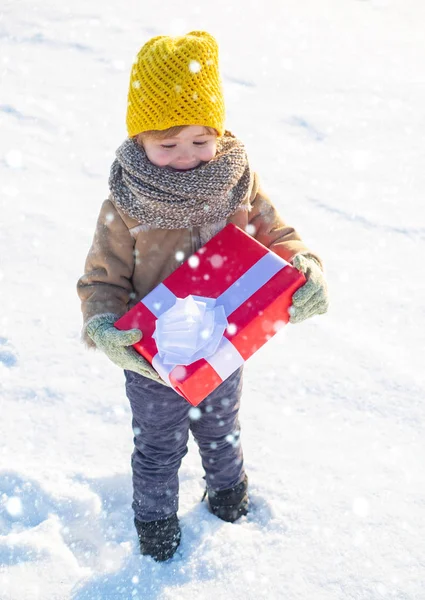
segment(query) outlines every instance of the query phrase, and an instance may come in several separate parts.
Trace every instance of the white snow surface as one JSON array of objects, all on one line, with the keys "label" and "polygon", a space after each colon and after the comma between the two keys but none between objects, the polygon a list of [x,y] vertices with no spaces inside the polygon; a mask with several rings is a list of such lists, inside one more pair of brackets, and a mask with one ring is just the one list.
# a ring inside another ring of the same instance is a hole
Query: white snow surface
[{"label": "white snow surface", "polygon": [[[425,3],[421,0],[219,0],[193,3],[80,0],[20,0],[0,6],[0,301],[0,600],[159,600],[163,599],[420,600],[425,599],[424,276]],[[115,149],[124,141],[127,86],[132,61],[140,46],[153,35],[185,33],[195,29],[208,29],[219,41],[228,115],[227,126],[246,143],[253,165],[283,216],[325,260],[332,305],[328,314],[282,330],[247,363],[241,412],[242,438],[252,500],[252,512],[232,526],[211,516],[202,502],[203,482],[199,455],[193,440],[180,472],[180,511],[183,539],[179,553],[165,565],[138,555],[131,510],[131,415],[120,370],[99,353],[86,351],[80,342],[81,316],[75,286],[91,241],[100,203],[108,195],[107,180]]]}]

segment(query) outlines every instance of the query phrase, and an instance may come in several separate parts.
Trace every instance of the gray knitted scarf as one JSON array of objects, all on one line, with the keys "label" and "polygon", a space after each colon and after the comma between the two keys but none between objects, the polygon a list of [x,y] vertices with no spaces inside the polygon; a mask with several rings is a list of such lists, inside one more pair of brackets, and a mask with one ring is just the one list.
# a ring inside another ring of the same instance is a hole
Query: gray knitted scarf
[{"label": "gray knitted scarf", "polygon": [[157,167],[150,162],[144,149],[133,138],[128,138],[117,150],[116,159],[112,164],[109,183],[113,201],[123,212],[135,219],[148,228],[178,229],[205,225],[224,220],[240,209],[248,210],[249,198],[253,182],[253,175],[250,169],[244,145],[227,131],[224,136],[217,139],[217,153],[213,159],[192,170],[179,171],[166,167]]}]

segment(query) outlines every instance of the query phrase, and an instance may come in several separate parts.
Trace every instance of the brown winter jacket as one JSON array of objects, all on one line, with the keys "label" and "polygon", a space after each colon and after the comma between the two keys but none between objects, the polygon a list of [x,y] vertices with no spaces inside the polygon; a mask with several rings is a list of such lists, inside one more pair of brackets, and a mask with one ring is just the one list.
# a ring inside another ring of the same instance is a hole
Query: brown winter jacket
[{"label": "brown winter jacket", "polygon": [[[94,239],[86,260],[84,275],[78,280],[77,289],[81,301],[84,322],[83,337],[88,346],[94,345],[85,332],[87,323],[94,316],[105,313],[112,313],[120,317],[169,275],[184,261],[200,247],[200,235],[199,228],[185,229],[153,229],[145,230],[139,222],[125,214],[115,206],[112,200],[108,199],[103,203],[97,223]],[[317,258],[303,243],[298,233],[291,227],[284,223],[269,199],[260,188],[256,174],[250,198],[250,211],[238,211],[227,220],[244,230],[248,230],[254,238],[290,263],[296,253],[309,254]]]}]

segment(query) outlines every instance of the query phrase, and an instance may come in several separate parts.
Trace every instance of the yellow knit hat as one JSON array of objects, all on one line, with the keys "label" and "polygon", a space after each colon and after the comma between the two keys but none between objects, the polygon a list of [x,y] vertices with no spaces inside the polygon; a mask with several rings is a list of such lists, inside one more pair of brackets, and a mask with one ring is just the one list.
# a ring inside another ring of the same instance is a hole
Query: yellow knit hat
[{"label": "yellow knit hat", "polygon": [[179,37],[160,36],[152,38],[141,48],[133,65],[130,80],[126,123],[129,137],[150,130],[162,130],[181,125],[200,125],[215,128],[221,136],[224,132],[225,109],[218,63],[218,46],[213,36],[204,31],[194,31]]}]

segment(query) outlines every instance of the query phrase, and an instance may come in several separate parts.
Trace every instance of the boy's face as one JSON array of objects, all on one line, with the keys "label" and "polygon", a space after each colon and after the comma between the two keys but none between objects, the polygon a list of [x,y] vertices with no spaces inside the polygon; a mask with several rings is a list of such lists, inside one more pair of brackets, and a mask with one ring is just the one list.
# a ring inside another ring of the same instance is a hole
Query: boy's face
[{"label": "boy's face", "polygon": [[208,162],[216,155],[217,135],[208,133],[203,126],[192,125],[184,128],[183,130],[173,137],[162,139],[156,139],[149,136],[139,135],[148,158],[153,164],[159,167],[170,167],[176,170],[189,170],[197,167],[203,162]]}]

